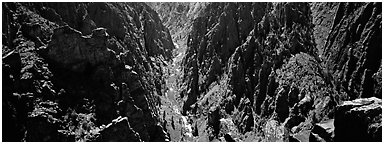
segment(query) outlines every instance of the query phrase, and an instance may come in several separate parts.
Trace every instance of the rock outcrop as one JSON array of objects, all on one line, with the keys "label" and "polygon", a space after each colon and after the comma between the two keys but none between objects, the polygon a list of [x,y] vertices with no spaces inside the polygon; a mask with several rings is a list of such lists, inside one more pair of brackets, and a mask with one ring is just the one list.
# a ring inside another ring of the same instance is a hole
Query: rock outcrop
[{"label": "rock outcrop", "polygon": [[[206,5],[200,4],[198,9],[202,9],[198,16],[194,21],[192,25],[192,30],[187,41],[188,50],[183,61],[184,69],[184,83],[186,84],[182,92],[183,96],[187,97],[185,102],[183,111],[187,111],[191,105],[195,102],[199,94],[207,92],[210,84],[220,79],[220,78],[225,70],[222,69],[229,60],[230,56],[235,52],[236,48],[241,45],[241,41],[245,41],[248,34],[252,29],[254,24],[260,21],[262,16],[260,15],[251,15],[251,12],[261,11],[260,14],[265,8],[267,3],[256,3],[252,4],[242,3],[240,5],[236,5],[233,3],[211,3]],[[241,65],[239,68],[232,68],[235,76],[243,73]],[[236,58],[232,58],[232,61],[235,62],[240,64],[242,60],[239,60],[240,52]],[[238,83],[232,80],[231,84],[236,84]],[[242,90],[235,88],[237,93]],[[242,35],[240,40],[238,34]],[[236,99],[238,104],[240,99]],[[240,81],[243,79],[235,79]],[[243,14],[238,14],[240,12]]]},{"label": "rock outcrop", "polygon": [[3,134],[4,141],[273,141],[381,141],[382,118],[381,105],[381,82],[382,64],[381,59],[382,7],[381,3],[227,3],[196,3],[3,3],[3,86],[3,126],[10,131]]},{"label": "rock outcrop", "polygon": [[[198,8],[198,4],[200,3],[186,2],[165,2],[167,3],[161,2],[149,2],[145,4],[147,4],[158,13],[164,26],[168,28],[172,37],[173,41],[174,42],[178,44],[183,46],[186,45],[187,37],[189,32],[190,32],[192,20],[196,16],[199,11]],[[176,50],[179,51],[181,50]]]},{"label": "rock outcrop", "polygon": [[3,14],[5,22],[3,26],[3,78],[5,83],[3,87],[3,123],[10,131],[3,135],[3,141],[165,141],[169,140],[160,123],[158,108],[160,104],[159,97],[162,93],[164,80],[161,65],[171,59],[174,46],[167,28],[163,26],[156,12],[144,3],[3,3]]},{"label": "rock outcrop", "polygon": [[338,106],[335,114],[334,127],[334,141],[364,141],[368,142],[375,141],[382,141],[382,100],[375,97],[368,98],[356,99],[352,101],[345,101],[342,105]]},{"label": "rock outcrop", "polygon": [[334,129],[335,131],[334,123],[334,119],[330,119],[330,120],[325,121],[315,125],[313,129],[312,129],[309,137],[309,141],[312,142],[329,142],[334,141]]},{"label": "rock outcrop", "polygon": [[[224,109],[220,113],[221,119],[230,117],[237,128],[236,132],[243,134],[255,132],[265,134],[269,130],[264,126],[268,123],[274,127],[281,127],[281,136],[268,137],[269,141],[287,141],[291,140],[308,141],[312,130],[312,136],[318,135],[319,140],[332,141],[333,137],[322,131],[322,124],[334,119],[336,106],[344,101],[366,96],[375,96],[380,98],[381,84],[380,85],[381,59],[379,55],[381,44],[373,45],[373,41],[380,42],[381,34],[381,7],[379,3],[195,3],[189,5],[188,10],[200,10],[191,20],[192,26],[186,40],[187,47],[182,64],[182,82],[180,86],[180,97],[183,101],[182,115],[192,115],[207,116],[211,107],[219,105]],[[162,17],[167,21],[175,20],[165,12]],[[226,133],[219,132],[218,137],[225,136]],[[204,136],[205,131],[199,131],[199,136]],[[268,120],[274,120],[277,124],[271,124]],[[262,139],[267,137],[262,135],[257,137]],[[180,11],[187,10],[180,6]],[[207,127],[206,133],[212,132]],[[213,95],[212,91],[220,91]]]},{"label": "rock outcrop", "polygon": [[[214,85],[220,83],[223,92],[219,94],[223,100],[215,102],[228,107],[227,112],[230,116],[234,110],[233,119],[242,134],[254,129],[256,125],[263,126],[263,122],[255,122],[255,117],[267,118],[276,113],[280,124],[291,115],[300,115],[296,113],[290,113],[291,109],[295,112],[305,108],[304,116],[307,116],[314,102],[310,101],[318,96],[312,96],[316,91],[312,85],[324,84],[317,89],[321,89],[326,86],[321,77],[312,81],[311,85],[299,83],[306,80],[296,78],[309,78],[318,75],[321,69],[319,62],[314,56],[315,52],[313,39],[311,31],[312,27],[310,20],[310,6],[306,3],[241,3],[237,4],[231,3],[209,3],[204,6],[202,11],[194,21],[188,40],[188,48],[184,60],[184,85],[181,96],[187,97],[183,108],[184,113],[191,110],[190,106],[199,100],[200,95],[207,93]],[[300,60],[290,63],[295,64],[301,62],[302,69],[296,71],[297,66],[293,66],[288,70],[284,65],[292,56],[301,52],[305,53],[298,56]],[[297,104],[304,96],[308,95],[309,103]],[[231,111],[230,104],[236,109]],[[312,72],[300,72],[308,69]],[[300,92],[303,97],[299,98]],[[322,102],[318,100],[317,105]],[[304,106],[309,104],[309,108]],[[293,71],[289,74],[285,73]],[[292,84],[293,80],[297,80]]]},{"label": "rock outcrop", "polygon": [[311,7],[312,23],[314,24],[313,31],[313,35],[315,40],[317,52],[317,53],[320,59],[324,58],[324,49],[326,42],[327,44],[327,39],[329,35],[329,32],[332,28],[333,22],[339,3],[333,2],[328,2],[324,3],[318,2],[313,2],[315,3],[310,3]]},{"label": "rock outcrop", "polygon": [[381,3],[339,3],[336,15],[335,15],[332,27],[327,40],[324,51],[325,61],[328,73],[332,73],[332,79],[337,90],[344,93],[344,100],[352,100],[358,98],[364,98],[373,96],[381,98],[381,94],[375,92],[382,87],[374,86],[375,81],[373,75],[381,68],[381,58],[382,45],[381,41],[382,31],[381,21],[382,7]]}]

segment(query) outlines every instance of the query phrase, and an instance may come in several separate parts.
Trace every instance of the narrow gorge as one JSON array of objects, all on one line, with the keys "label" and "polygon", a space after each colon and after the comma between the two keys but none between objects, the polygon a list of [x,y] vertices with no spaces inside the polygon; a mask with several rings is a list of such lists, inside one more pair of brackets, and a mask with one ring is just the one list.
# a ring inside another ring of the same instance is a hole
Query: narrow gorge
[{"label": "narrow gorge", "polygon": [[320,3],[258,2],[252,3],[238,2],[113,2],[109,3],[99,2],[68,3],[48,2],[2,2],[2,142],[138,142],[328,142],[382,142],[382,3],[338,3],[334,2]]}]

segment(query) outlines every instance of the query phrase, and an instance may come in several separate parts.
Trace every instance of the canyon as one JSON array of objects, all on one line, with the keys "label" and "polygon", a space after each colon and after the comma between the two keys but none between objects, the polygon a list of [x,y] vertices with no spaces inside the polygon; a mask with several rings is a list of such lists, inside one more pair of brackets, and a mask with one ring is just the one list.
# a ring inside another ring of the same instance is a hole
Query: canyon
[{"label": "canyon", "polygon": [[283,142],[382,141],[382,94],[381,90],[382,62],[382,18],[381,3],[346,3],[326,2],[318,3],[260,2],[252,3],[238,2],[189,2],[69,3],[8,3],[2,3],[2,141],[7,142],[23,141],[30,142],[52,141],[59,142],[77,141],[106,142],[136,141],[177,142]]}]

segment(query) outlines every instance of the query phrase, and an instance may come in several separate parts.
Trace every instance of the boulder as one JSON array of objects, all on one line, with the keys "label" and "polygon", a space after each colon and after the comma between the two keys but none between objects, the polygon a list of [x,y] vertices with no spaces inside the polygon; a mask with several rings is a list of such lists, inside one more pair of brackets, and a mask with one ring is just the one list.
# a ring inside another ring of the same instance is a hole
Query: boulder
[{"label": "boulder", "polygon": [[335,113],[334,125],[335,131],[334,129],[335,134],[334,141],[358,141],[363,142],[361,141],[370,142],[375,141],[377,142],[382,141],[382,100],[375,97],[370,98],[364,98],[358,99],[351,101],[346,101],[342,104],[338,106]]},{"label": "boulder", "polygon": [[313,129],[312,129],[309,137],[309,141],[312,142],[328,142],[333,141],[334,137],[334,119],[329,119],[329,120],[316,124]]}]

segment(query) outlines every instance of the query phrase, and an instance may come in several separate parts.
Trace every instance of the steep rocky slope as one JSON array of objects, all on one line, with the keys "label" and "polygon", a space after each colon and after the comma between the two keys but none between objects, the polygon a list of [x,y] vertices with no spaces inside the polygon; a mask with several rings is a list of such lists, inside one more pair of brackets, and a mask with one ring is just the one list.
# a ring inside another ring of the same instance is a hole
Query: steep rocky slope
[{"label": "steep rocky slope", "polygon": [[334,84],[337,90],[345,93],[346,97],[352,100],[356,98],[365,98],[373,96],[381,98],[381,86],[374,75],[380,75],[381,71],[378,70],[381,68],[381,55],[382,47],[381,38],[382,29],[381,25],[382,21],[381,16],[381,3],[340,3],[338,7],[337,14],[335,15],[334,22],[325,46],[326,65],[330,73],[333,73]]},{"label": "steep rocky slope", "polygon": [[323,50],[327,41],[328,36],[330,31],[332,27],[333,21],[336,14],[338,3],[334,2],[329,2],[325,3],[310,3],[311,7],[312,22],[314,25],[313,30],[313,34],[315,41],[318,54],[320,58],[323,58]]},{"label": "steep rocky slope", "polygon": [[184,56],[187,49],[187,42],[188,34],[191,30],[193,17],[195,17],[202,7],[200,5],[205,3],[172,2],[168,3],[157,2],[155,3],[146,3],[150,6],[156,11],[158,12],[163,24],[169,29],[175,46],[173,53],[173,57],[172,62],[169,62],[166,67],[163,67],[164,74],[166,79],[166,87],[164,95],[161,97],[161,101],[162,105],[160,109],[161,113],[160,114],[164,120],[163,126],[169,134],[170,140],[173,141],[193,141],[193,137],[195,137],[197,133],[196,126],[190,123],[190,119],[186,116],[181,115],[182,107],[182,99],[179,98],[180,93],[180,89],[182,82],[182,78],[183,76],[181,72],[182,67],[182,60]]},{"label": "steep rocky slope", "polygon": [[161,19],[163,24],[170,30],[170,33],[173,38],[174,42],[178,44],[183,43],[186,39],[190,30],[191,21],[196,14],[199,10],[195,10],[196,6],[199,3],[181,2],[169,2],[165,3],[161,2],[153,2],[151,3],[147,3],[150,7],[156,11]]},{"label": "steep rocky slope", "polygon": [[194,3],[3,3],[3,45],[2,49],[3,89],[3,141],[227,141],[231,142],[242,141],[382,141],[381,53],[382,3],[215,3],[199,2]]},{"label": "steep rocky slope", "polygon": [[2,111],[3,123],[3,141],[164,141],[169,140],[161,124],[158,108],[160,104],[160,97],[165,83],[162,70],[164,63],[172,58],[172,53],[174,46],[167,28],[163,26],[156,12],[144,3],[3,3],[2,11],[3,19],[2,67],[3,73]]},{"label": "steep rocky slope", "polygon": [[[183,99],[182,114],[188,117],[191,125],[195,128],[196,133],[193,141],[310,141],[309,136],[314,126],[324,123],[333,125],[333,120],[338,113],[336,107],[346,100],[353,100],[357,98],[381,97],[381,3],[196,3],[189,9],[200,9],[192,18],[192,27],[187,39],[187,49],[182,64],[182,80],[179,97]],[[173,14],[163,13],[158,10],[163,19],[172,19]],[[382,125],[373,125],[378,129]],[[332,138],[327,140],[341,140]]]}]

